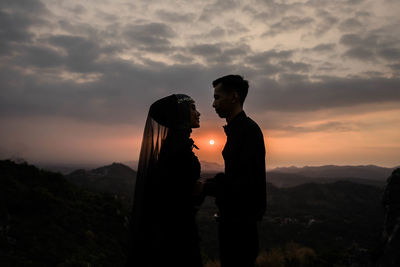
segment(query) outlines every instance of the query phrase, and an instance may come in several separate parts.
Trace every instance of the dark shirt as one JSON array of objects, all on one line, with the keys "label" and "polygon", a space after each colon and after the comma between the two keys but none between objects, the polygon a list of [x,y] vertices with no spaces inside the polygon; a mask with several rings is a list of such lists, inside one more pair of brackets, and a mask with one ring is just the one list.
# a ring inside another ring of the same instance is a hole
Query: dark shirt
[{"label": "dark shirt", "polygon": [[216,204],[219,209],[221,219],[246,221],[261,220],[266,208],[266,181],[265,158],[265,148],[263,135],[259,126],[242,111],[230,122],[224,128],[227,137],[227,141],[222,153],[225,163],[225,175],[220,174],[206,184],[205,189],[205,193],[216,197]]}]

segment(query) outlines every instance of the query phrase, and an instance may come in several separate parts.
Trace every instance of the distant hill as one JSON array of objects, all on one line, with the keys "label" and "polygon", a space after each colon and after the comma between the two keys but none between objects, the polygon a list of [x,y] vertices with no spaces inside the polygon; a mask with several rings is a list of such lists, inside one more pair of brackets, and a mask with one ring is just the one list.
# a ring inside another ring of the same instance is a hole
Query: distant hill
[{"label": "distant hill", "polygon": [[224,166],[215,162],[201,161],[201,168],[202,172],[208,173],[212,173],[223,172],[224,170]]},{"label": "distant hill", "polygon": [[119,163],[113,163],[109,165],[90,170],[86,170],[82,169],[74,171],[69,174],[65,176],[71,182],[84,188],[98,192],[103,192],[118,196],[124,198],[132,198],[136,181],[137,172],[133,170],[129,167],[123,164]]},{"label": "distant hill", "polygon": [[91,192],[81,189],[70,182],[59,173],[55,173],[39,169],[26,163],[19,164],[6,160],[0,162],[0,266],[123,266],[125,259],[125,252],[128,231],[126,221],[129,211],[125,209],[121,203],[109,195]]},{"label": "distant hill", "polygon": [[346,166],[327,165],[323,166],[306,166],[301,168],[297,167],[289,167],[277,168],[270,171],[275,172],[295,174],[310,177],[338,178],[346,178],[350,177],[357,178],[382,181],[387,179],[395,168],[389,168],[381,167],[373,165],[357,166]]},{"label": "distant hill", "polygon": [[372,165],[362,166],[345,166],[325,165],[327,166],[310,167],[306,166],[301,168],[295,167],[291,167],[277,168],[267,172],[267,181],[279,187],[291,187],[307,183],[332,183],[338,181],[350,181],[355,183],[378,186],[381,187],[385,185],[387,179],[390,175],[394,168],[385,168]]},{"label": "distant hill", "polygon": [[266,176],[267,181],[278,187],[293,187],[304,184],[311,183],[317,183],[322,184],[333,183],[339,181],[345,181],[362,184],[375,186],[379,187],[383,187],[387,181],[384,179],[380,180],[364,179],[362,178],[346,177],[329,178],[325,177],[309,177],[297,174],[279,172],[269,171]]}]

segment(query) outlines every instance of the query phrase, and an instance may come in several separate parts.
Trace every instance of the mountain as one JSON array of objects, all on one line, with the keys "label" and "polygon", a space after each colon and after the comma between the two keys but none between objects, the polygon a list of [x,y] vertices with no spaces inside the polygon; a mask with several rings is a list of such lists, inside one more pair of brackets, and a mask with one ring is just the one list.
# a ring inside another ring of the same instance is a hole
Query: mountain
[{"label": "mountain", "polygon": [[[108,193],[99,193],[98,190],[106,190],[119,196],[125,194],[127,183],[131,183],[135,172],[125,165],[117,163],[88,171],[80,170],[72,173],[68,180],[64,175],[39,169],[26,163],[17,164],[10,161],[0,161],[0,266],[123,266],[128,237],[127,220],[130,209],[123,198],[116,198]],[[383,211],[381,206],[383,189],[379,187],[346,181],[340,181],[332,183],[309,183],[287,188],[281,188],[267,183],[267,211],[259,228],[260,249],[268,252],[281,251],[289,244],[297,244],[312,251],[320,264],[312,266],[370,266],[370,254],[376,249],[382,229]],[[216,259],[218,250],[217,227],[213,215],[217,210],[213,198],[207,197],[200,209],[197,218],[200,232],[202,252],[206,259]],[[71,183],[71,179],[76,179],[87,187],[90,191]],[[90,184],[102,184],[101,188]],[[112,190],[106,186],[116,186]],[[159,218],[165,221],[172,218]]]},{"label": "mountain", "polygon": [[373,165],[357,166],[346,166],[327,165],[323,166],[306,166],[301,168],[295,167],[288,167],[278,168],[271,170],[272,172],[287,173],[300,175],[308,177],[312,177],[337,178],[348,178],[348,177],[382,181],[387,179],[395,168],[386,168]]},{"label": "mountain", "polygon": [[355,183],[370,185],[380,187],[384,186],[386,182],[385,179],[380,180],[376,180],[359,178],[348,177],[348,176],[334,178],[326,177],[310,177],[302,175],[290,173],[278,172],[272,171],[268,171],[266,177],[267,181],[278,187],[292,187],[304,184],[311,183],[317,183],[322,184],[333,183],[339,181],[347,181]]},{"label": "mountain", "polygon": [[17,164],[11,161],[5,160],[0,162],[0,266],[123,266],[125,258],[128,231],[126,223],[126,219],[129,213],[120,202],[109,195],[91,192],[82,189],[69,182],[62,174],[46,171],[25,163]]},{"label": "mountain", "polygon": [[323,166],[311,167],[307,166],[302,168],[296,167],[289,167],[277,168],[267,172],[267,181],[279,187],[291,187],[307,183],[332,183],[338,181],[348,181],[361,184],[372,185],[380,187],[384,186],[388,177],[389,177],[394,168],[386,168],[372,165],[362,166],[344,166],[327,165]]},{"label": "mountain", "polygon": [[224,170],[224,166],[215,162],[201,161],[201,167],[202,173],[212,173],[223,172]]},{"label": "mountain", "polygon": [[[91,169],[95,168],[99,166],[98,164],[83,164],[75,163],[77,164],[69,163],[71,164],[61,163],[57,163],[59,164],[53,163],[42,163],[38,162],[40,163],[34,163],[35,166],[42,169],[54,172],[58,172],[64,175],[71,173],[73,171],[80,169]],[[12,160],[15,162],[17,161]]]},{"label": "mountain", "polygon": [[133,170],[129,167],[123,164],[119,163],[113,163],[109,165],[90,170],[86,170],[82,169],[76,170],[65,176],[69,181],[86,189],[92,190],[96,192],[102,192],[112,194],[112,195],[124,198],[131,199],[133,195],[137,172]]}]

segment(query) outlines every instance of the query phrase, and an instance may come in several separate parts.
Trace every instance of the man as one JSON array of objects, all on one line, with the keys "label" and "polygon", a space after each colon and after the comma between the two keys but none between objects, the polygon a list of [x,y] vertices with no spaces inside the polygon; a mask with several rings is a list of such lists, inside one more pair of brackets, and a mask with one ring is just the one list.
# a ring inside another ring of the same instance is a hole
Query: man
[{"label": "man", "polygon": [[258,242],[257,221],[261,220],[266,209],[266,184],[265,161],[265,149],[263,135],[259,127],[253,120],[249,118],[243,110],[243,104],[248,92],[248,82],[238,75],[228,75],[217,79],[213,82],[214,92],[214,99],[213,106],[219,117],[226,119],[227,125],[223,127],[228,138],[222,153],[225,164],[225,173],[221,173],[206,182],[203,189],[204,194],[216,197],[216,204],[219,210],[218,229],[218,234],[220,253],[221,267],[230,267],[235,266],[246,267],[255,266],[255,261],[258,254]]}]

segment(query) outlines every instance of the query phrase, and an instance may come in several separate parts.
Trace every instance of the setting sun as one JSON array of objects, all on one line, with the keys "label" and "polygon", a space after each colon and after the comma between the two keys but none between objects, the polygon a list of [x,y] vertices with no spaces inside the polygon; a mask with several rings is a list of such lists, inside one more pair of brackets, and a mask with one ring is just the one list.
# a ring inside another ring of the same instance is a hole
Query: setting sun
[{"label": "setting sun", "polygon": [[215,143],[215,142],[212,138],[209,142],[210,145],[214,145]]}]

